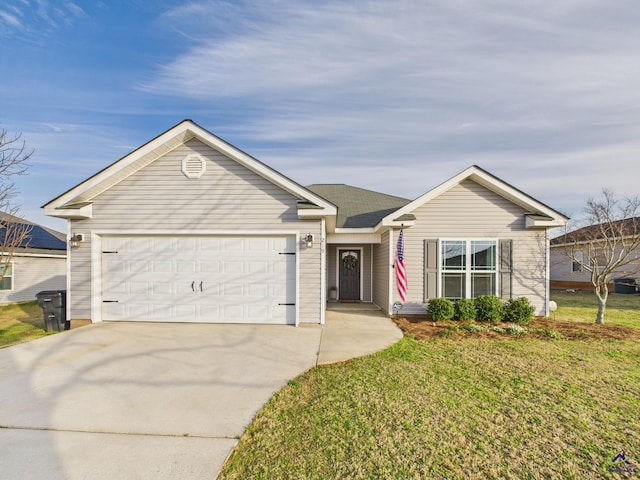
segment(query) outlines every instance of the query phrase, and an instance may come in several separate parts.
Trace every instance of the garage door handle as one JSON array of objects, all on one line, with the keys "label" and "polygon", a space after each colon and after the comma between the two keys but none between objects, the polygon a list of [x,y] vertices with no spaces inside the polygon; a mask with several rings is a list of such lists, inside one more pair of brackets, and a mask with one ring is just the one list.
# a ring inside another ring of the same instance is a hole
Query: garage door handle
[{"label": "garage door handle", "polygon": [[195,281],[193,281],[191,285],[192,291],[195,292]]},{"label": "garage door handle", "polygon": [[120,301],[116,300],[103,300],[103,303],[117,303]]},{"label": "garage door handle", "polygon": [[203,281],[201,281],[200,284],[200,291],[203,292]]}]

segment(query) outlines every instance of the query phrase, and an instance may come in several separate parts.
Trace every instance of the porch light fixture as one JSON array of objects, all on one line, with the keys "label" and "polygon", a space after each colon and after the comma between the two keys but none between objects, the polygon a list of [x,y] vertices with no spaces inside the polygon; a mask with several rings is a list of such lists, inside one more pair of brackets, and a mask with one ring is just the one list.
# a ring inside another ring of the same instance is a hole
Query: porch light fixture
[{"label": "porch light fixture", "polygon": [[313,235],[310,233],[308,233],[305,239],[306,247],[308,248],[312,248],[313,246]]},{"label": "porch light fixture", "polygon": [[80,243],[84,240],[84,236],[81,234],[74,234],[69,240],[69,246],[72,248],[78,247]]}]

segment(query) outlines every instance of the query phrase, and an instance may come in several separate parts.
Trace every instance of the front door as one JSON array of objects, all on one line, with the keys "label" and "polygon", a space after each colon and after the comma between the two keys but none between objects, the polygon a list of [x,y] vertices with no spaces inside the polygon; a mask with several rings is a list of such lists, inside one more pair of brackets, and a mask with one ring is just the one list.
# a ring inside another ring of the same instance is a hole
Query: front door
[{"label": "front door", "polygon": [[360,300],[360,252],[356,250],[339,250],[339,259],[340,265],[339,283],[340,287],[339,300]]}]

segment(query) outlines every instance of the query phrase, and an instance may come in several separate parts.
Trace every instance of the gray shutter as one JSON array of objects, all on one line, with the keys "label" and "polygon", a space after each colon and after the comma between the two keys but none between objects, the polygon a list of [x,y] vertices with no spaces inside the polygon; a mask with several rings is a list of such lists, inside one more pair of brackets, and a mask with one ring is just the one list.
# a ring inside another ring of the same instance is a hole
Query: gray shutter
[{"label": "gray shutter", "polygon": [[500,263],[499,267],[500,283],[500,295],[503,300],[507,300],[511,298],[512,294],[512,240],[499,240],[500,256]]},{"label": "gray shutter", "polygon": [[432,298],[436,298],[438,290],[438,241],[437,239],[425,239],[424,244],[425,284],[424,293],[424,300],[425,302]]}]

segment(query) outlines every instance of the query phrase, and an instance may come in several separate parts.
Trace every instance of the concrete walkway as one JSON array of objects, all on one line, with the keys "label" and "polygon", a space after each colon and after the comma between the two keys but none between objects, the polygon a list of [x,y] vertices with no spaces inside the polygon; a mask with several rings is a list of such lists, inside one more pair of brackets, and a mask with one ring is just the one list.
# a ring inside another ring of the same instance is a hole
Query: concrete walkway
[{"label": "concrete walkway", "polygon": [[256,413],[287,381],[319,363],[330,363],[368,354],[394,344],[403,335],[392,321],[375,311],[328,311],[326,326],[306,325],[296,328],[290,326],[118,323],[97,324],[0,350],[0,461],[2,478],[99,479],[127,478],[146,479],[176,478],[211,479],[216,477],[225,460]]}]

